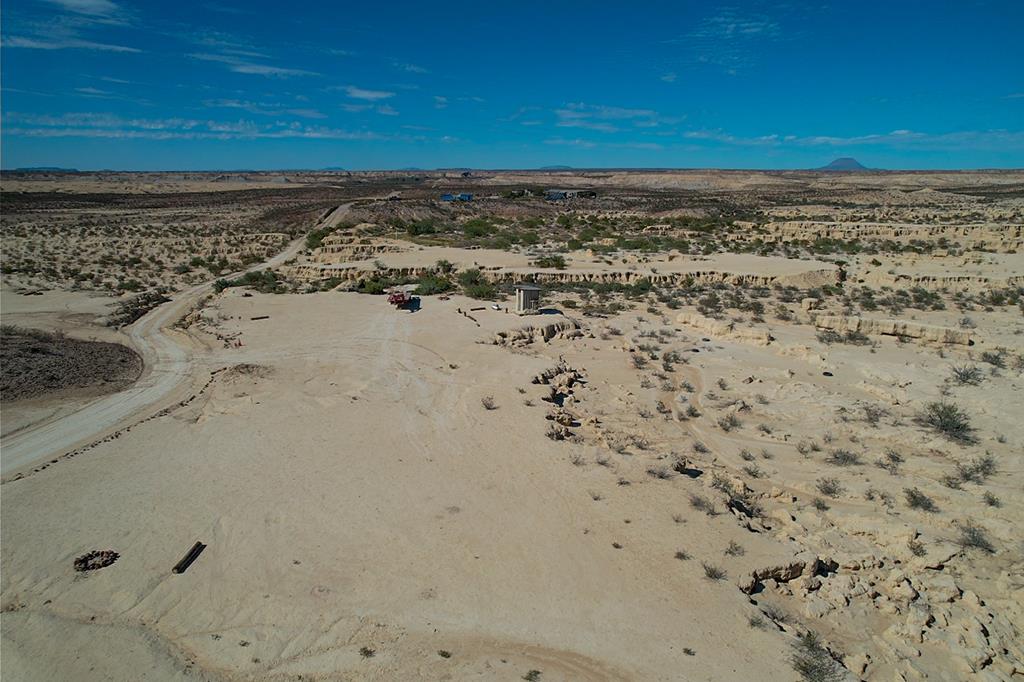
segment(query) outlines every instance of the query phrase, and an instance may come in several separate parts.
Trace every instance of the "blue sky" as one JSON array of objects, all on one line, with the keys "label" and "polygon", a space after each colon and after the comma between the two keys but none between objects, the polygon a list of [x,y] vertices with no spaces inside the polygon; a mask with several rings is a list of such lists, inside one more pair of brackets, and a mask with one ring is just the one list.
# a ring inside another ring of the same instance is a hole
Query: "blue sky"
[{"label": "blue sky", "polygon": [[423,167],[531,168],[540,166],[635,167],[807,168],[847,155],[878,168],[1024,167],[1024,3],[1019,0],[838,0],[814,2],[444,2],[300,2],[219,0],[203,3],[126,0],[4,0],[2,7],[2,167],[56,166],[86,169],[260,169],[341,167],[352,169]]}]

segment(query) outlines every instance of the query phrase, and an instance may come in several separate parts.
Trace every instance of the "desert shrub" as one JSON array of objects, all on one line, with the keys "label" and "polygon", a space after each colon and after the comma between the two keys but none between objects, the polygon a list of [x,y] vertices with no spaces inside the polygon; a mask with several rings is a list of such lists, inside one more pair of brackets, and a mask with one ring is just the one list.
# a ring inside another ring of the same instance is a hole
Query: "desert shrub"
[{"label": "desert shrub", "polygon": [[989,477],[995,474],[997,467],[995,459],[990,453],[986,452],[985,454],[974,459],[967,463],[958,463],[956,466],[956,476],[963,482],[982,483]]},{"label": "desert shrub", "polygon": [[981,354],[981,360],[986,363],[998,368],[1005,368],[1005,362],[1003,353],[999,352],[986,351]]},{"label": "desert shrub", "polygon": [[725,570],[712,564],[706,562],[702,562],[702,566],[704,571],[705,577],[711,580],[723,580],[727,575]]},{"label": "desert shrub", "polygon": [[984,377],[980,368],[971,365],[965,366],[953,366],[951,369],[953,381],[959,385],[976,385],[980,384]]},{"label": "desert shrub", "polygon": [[856,453],[843,449],[834,449],[825,460],[828,463],[837,466],[851,466],[860,464],[860,456]]},{"label": "desert shrub", "polygon": [[917,417],[917,421],[921,424],[956,442],[967,444],[975,442],[969,416],[964,410],[954,404],[941,401],[935,401],[927,404],[923,412]]},{"label": "desert shrub", "polygon": [[959,524],[959,529],[960,535],[957,541],[960,546],[966,549],[979,549],[992,554],[995,550],[988,538],[985,529],[969,520]]},{"label": "desert shrub", "polygon": [[230,287],[250,287],[261,293],[282,293],[286,290],[284,284],[278,278],[277,274],[271,270],[248,272],[234,280],[219,279],[213,284],[214,291],[218,293]]},{"label": "desert shrub", "polygon": [[815,498],[812,501],[812,505],[816,510],[824,512],[830,509],[829,505],[825,501],[820,498]]},{"label": "desert shrub", "polygon": [[791,664],[800,677],[808,682],[840,682],[846,678],[844,669],[836,662],[815,633],[808,631],[798,637],[792,645]]},{"label": "desert shrub", "polygon": [[485,409],[490,410],[488,411],[498,409],[493,397],[493,396],[487,396],[481,398],[481,403]]},{"label": "desert shrub", "polygon": [[983,499],[986,505],[993,507],[1001,507],[1001,501],[997,496],[990,492],[986,491],[983,495]]},{"label": "desert shrub", "polygon": [[692,448],[695,453],[702,454],[706,454],[710,451],[704,443],[700,441],[694,441]]},{"label": "desert shrub", "polygon": [[535,260],[532,264],[534,267],[564,269],[566,268],[566,262],[563,256],[559,254],[549,254],[541,257]]},{"label": "desert shrub", "polygon": [[672,469],[665,465],[654,466],[648,467],[646,471],[648,475],[652,476],[654,478],[662,480],[670,480],[674,475]]},{"label": "desert shrub", "polygon": [[826,478],[818,479],[816,486],[817,490],[823,495],[828,497],[835,498],[844,492],[844,488],[837,478]]},{"label": "desert shrub", "polygon": [[453,288],[452,282],[445,277],[434,275],[424,275],[418,282],[416,293],[422,295],[432,295],[447,292]]},{"label": "desert shrub", "polygon": [[938,508],[932,499],[915,487],[913,488],[905,488],[904,493],[908,507],[932,513],[937,512]]},{"label": "desert shrub", "polygon": [[724,551],[724,554],[730,556],[741,556],[745,554],[745,549],[740,545],[734,541],[730,541],[728,545]]},{"label": "desert shrub", "polygon": [[755,465],[749,465],[742,468],[743,472],[752,478],[756,479],[761,477],[764,473]]},{"label": "desert shrub", "polygon": [[688,560],[692,558],[690,554],[683,550],[679,550],[675,552],[674,557],[678,560]]},{"label": "desert shrub", "polygon": [[717,422],[719,426],[723,431],[728,432],[738,427],[742,424],[733,412],[727,415],[718,419]]},{"label": "desert shrub", "polygon": [[768,618],[777,623],[786,623],[789,619],[789,615],[779,607],[771,604],[768,604],[762,607],[762,611]]},{"label": "desert shrub", "polygon": [[704,497],[696,494],[692,494],[689,499],[692,507],[697,510],[703,512],[709,516],[713,516],[717,514],[714,504],[711,501]]},{"label": "desert shrub", "polygon": [[927,555],[927,550],[922,542],[912,537],[907,544],[909,549],[914,556],[921,557]]},{"label": "desert shrub", "polygon": [[473,218],[463,223],[462,228],[465,235],[470,238],[486,237],[493,231],[494,225],[489,221],[483,218]]},{"label": "desert shrub", "polygon": [[876,465],[884,469],[890,473],[890,475],[897,475],[899,471],[899,466],[904,460],[902,456],[896,451],[892,449],[888,449],[884,455],[876,460]]},{"label": "desert shrub", "polygon": [[877,426],[882,417],[889,413],[887,410],[877,405],[863,405],[862,409],[864,416],[864,421],[873,426]]},{"label": "desert shrub", "polygon": [[[320,247],[324,238],[337,228],[331,227],[325,227],[317,230],[314,230],[307,234],[305,242],[306,248],[310,250],[313,250]],[[192,266],[197,266],[194,262]]]}]

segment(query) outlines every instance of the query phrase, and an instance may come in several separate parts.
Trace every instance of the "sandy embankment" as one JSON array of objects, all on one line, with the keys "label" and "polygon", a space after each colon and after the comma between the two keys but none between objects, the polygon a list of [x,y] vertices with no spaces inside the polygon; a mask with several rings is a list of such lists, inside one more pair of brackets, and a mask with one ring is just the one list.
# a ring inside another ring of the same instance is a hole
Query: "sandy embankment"
[{"label": "sandy embankment", "polygon": [[[603,469],[583,472],[565,462],[566,446],[544,438],[544,387],[529,383],[564,348],[534,345],[526,355],[476,341],[517,321],[489,310],[476,313],[482,328],[453,311],[469,301],[430,302],[415,314],[395,313],[380,298],[328,293],[308,296],[228,298],[222,310],[243,333],[244,346],[207,357],[208,366],[245,362],[269,367],[269,377],[228,373],[190,407],[144,425],[115,441],[4,488],[4,608],[5,649],[8,671],[22,679],[52,679],[52,672],[91,669],[98,679],[128,658],[166,677],[189,661],[215,672],[263,675],[346,671],[360,677],[517,676],[540,668],[548,679],[674,679],[682,668],[697,676],[760,675],[767,664],[754,654],[735,650],[727,663],[714,653],[723,641],[777,639],[768,632],[749,633],[742,612],[744,597],[730,584],[706,584],[671,558],[678,544],[698,543],[704,519],[680,528],[669,516],[684,500],[639,478],[632,489],[616,486]],[[71,559],[89,549],[112,547],[122,554],[117,564],[83,578],[71,572]],[[55,636],[93,645],[50,652],[45,668],[35,665],[32,642]],[[109,627],[125,627],[174,657],[155,655],[151,646],[117,651]],[[186,575],[172,575],[169,569],[197,538],[210,546]],[[599,484],[609,500],[598,506],[586,491]],[[493,395],[499,408],[489,412],[480,405],[484,395]],[[784,675],[785,661],[767,663],[775,675]],[[359,657],[361,645],[378,651],[372,660]]]}]

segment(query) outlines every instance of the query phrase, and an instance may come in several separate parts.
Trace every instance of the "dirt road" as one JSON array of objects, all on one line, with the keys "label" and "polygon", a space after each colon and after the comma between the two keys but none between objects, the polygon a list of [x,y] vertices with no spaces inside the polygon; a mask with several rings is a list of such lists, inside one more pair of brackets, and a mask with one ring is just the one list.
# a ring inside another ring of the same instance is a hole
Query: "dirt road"
[{"label": "dirt road", "polygon": [[[62,454],[80,444],[94,439],[129,421],[140,413],[152,409],[181,387],[193,371],[194,363],[188,351],[178,344],[168,329],[212,289],[215,279],[182,291],[170,301],[154,309],[131,325],[127,330],[135,349],[143,358],[146,369],[142,377],[129,389],[97,399],[77,410],[11,434],[0,442],[0,474],[6,476],[47,458]],[[294,257],[304,245],[304,237],[300,237],[288,245],[281,253],[244,271],[248,272],[276,267]],[[329,223],[335,227],[351,206],[350,202],[333,211],[318,228]]]}]

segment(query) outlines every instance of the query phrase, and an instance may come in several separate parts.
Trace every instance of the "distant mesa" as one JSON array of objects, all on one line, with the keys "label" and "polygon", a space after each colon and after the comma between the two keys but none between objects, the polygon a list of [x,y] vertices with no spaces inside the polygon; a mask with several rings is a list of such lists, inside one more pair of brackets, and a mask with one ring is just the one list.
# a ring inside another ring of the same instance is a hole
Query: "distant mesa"
[{"label": "distant mesa", "polygon": [[540,170],[572,170],[573,167],[566,165],[551,165],[549,166],[543,166],[538,169]]},{"label": "distant mesa", "polygon": [[53,167],[22,167],[14,169],[15,172],[50,172],[73,173],[79,172],[78,169],[73,168]]},{"label": "distant mesa", "polygon": [[320,169],[323,171],[346,171],[347,169],[343,167],[337,166],[330,166],[332,167],[327,167]]},{"label": "distant mesa", "polygon": [[842,157],[835,160],[825,166],[812,170],[818,171],[841,172],[858,172],[871,170],[861,164],[855,159],[851,157]]}]

